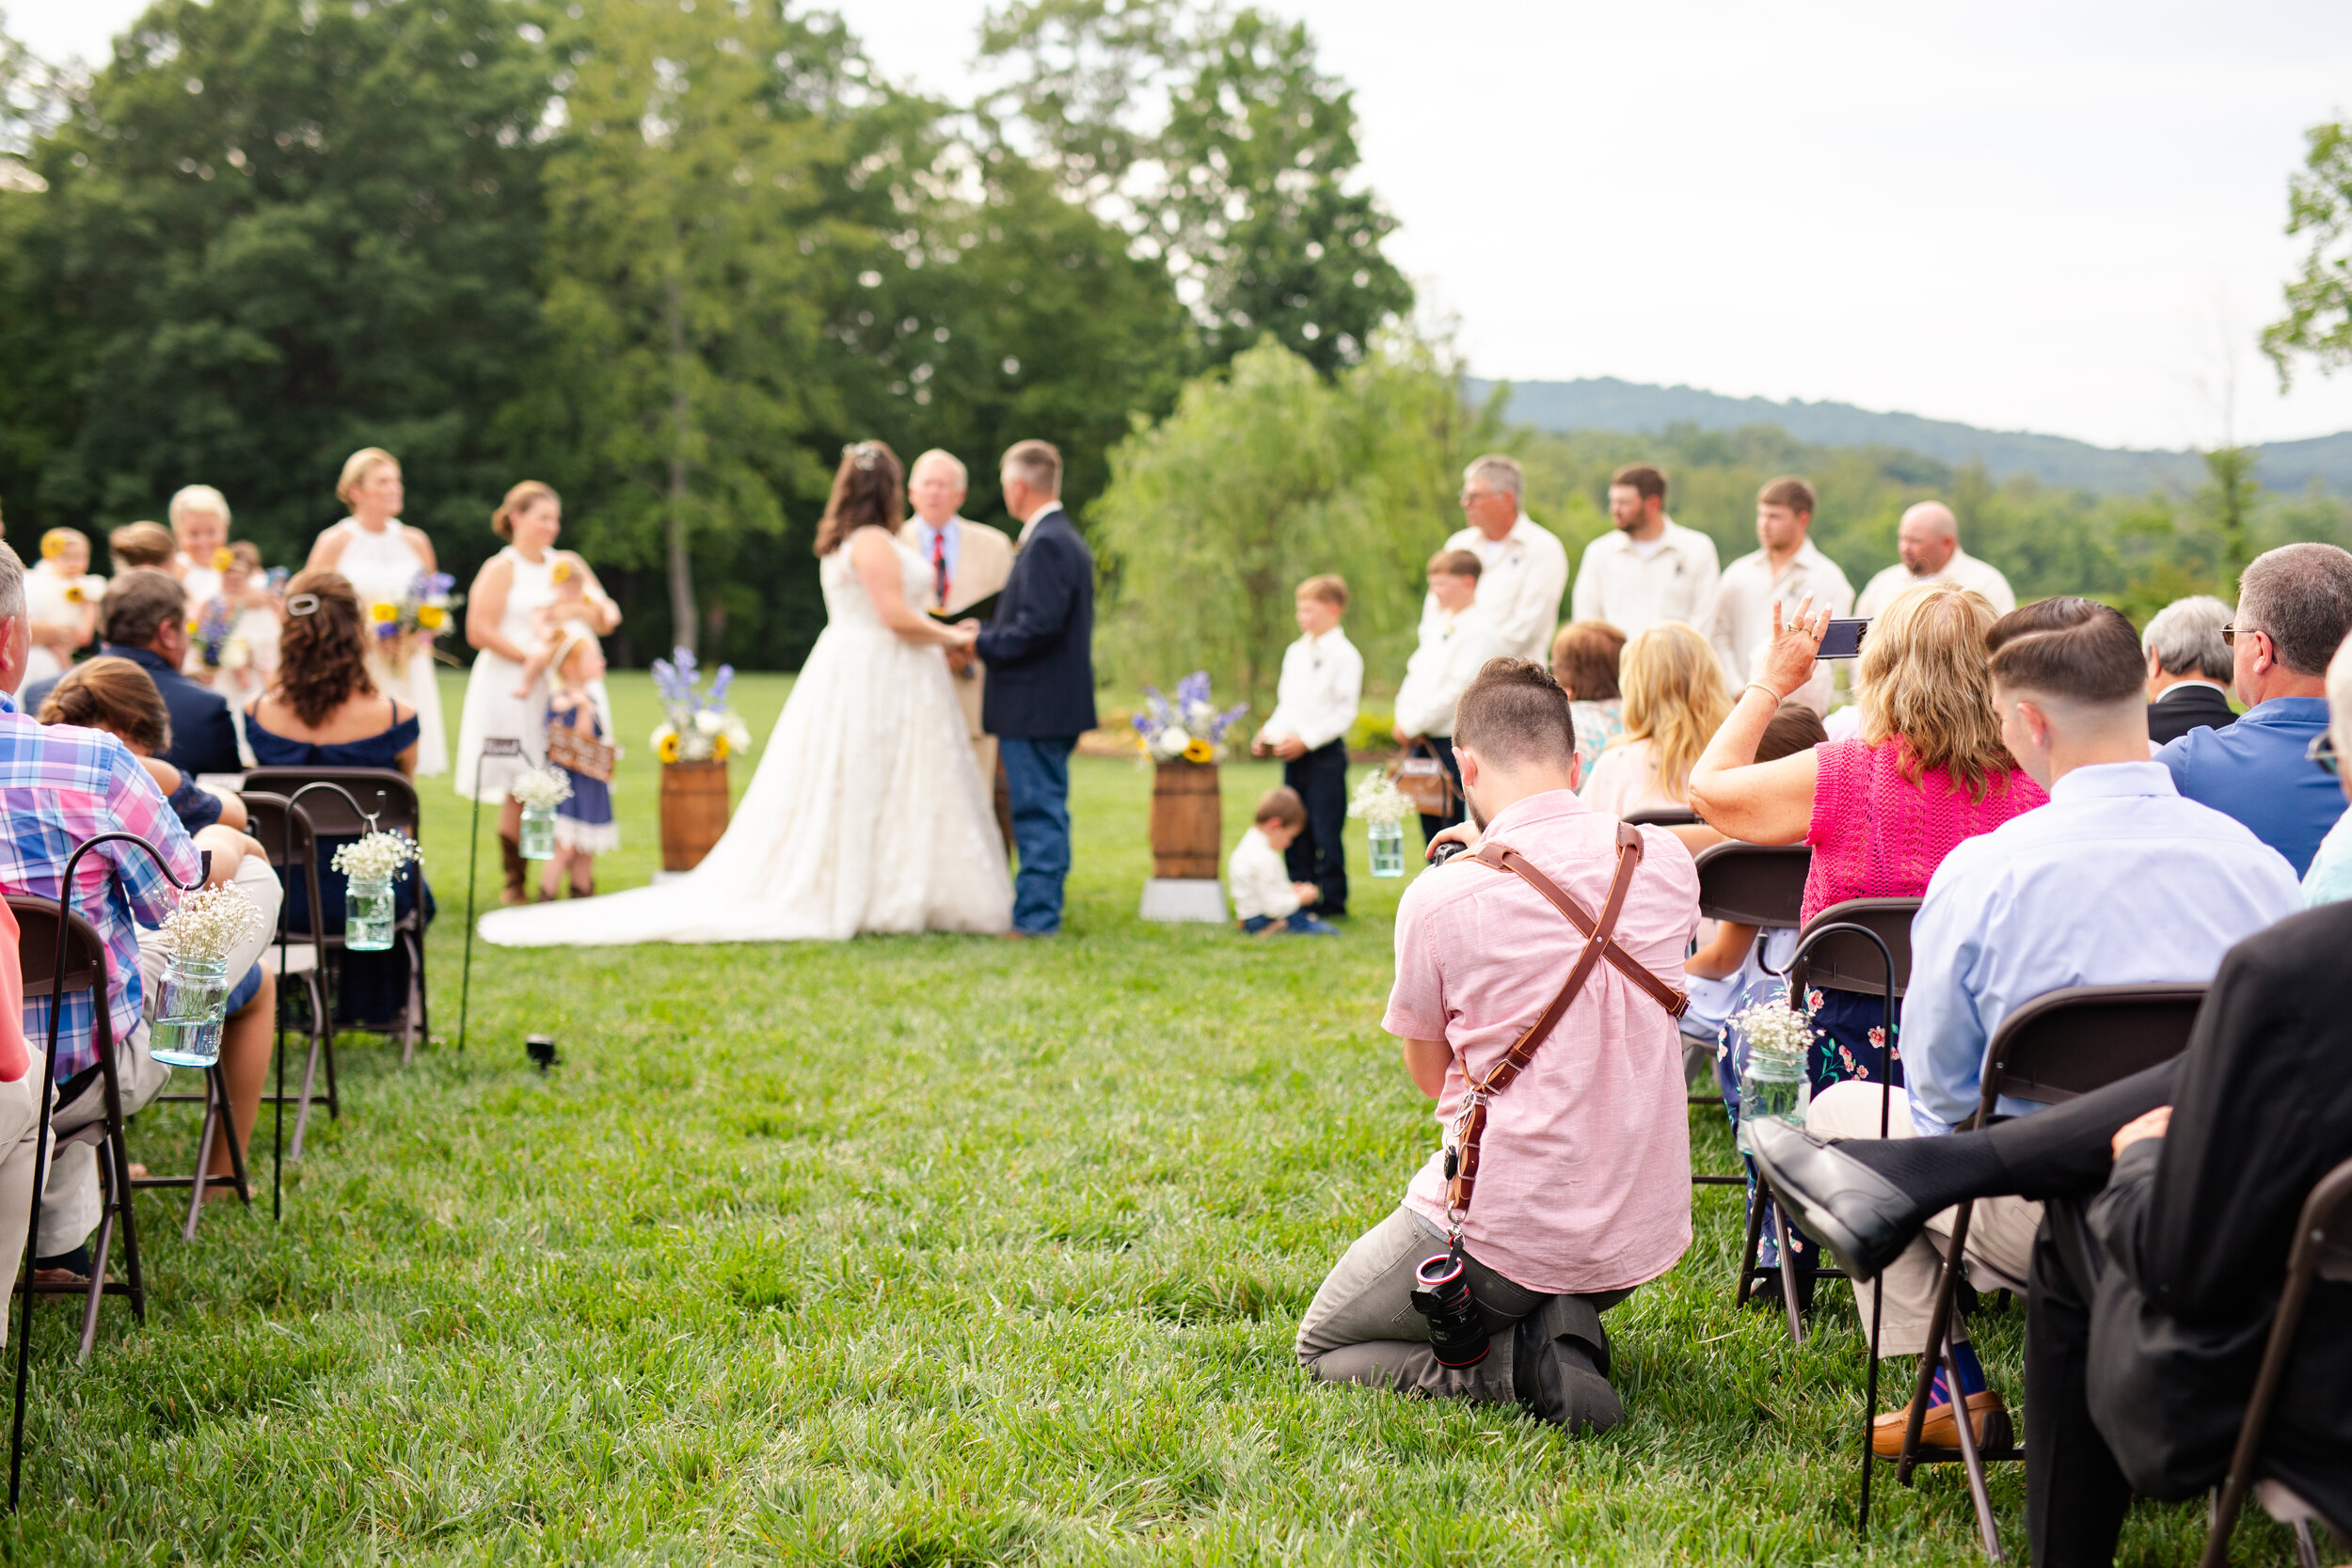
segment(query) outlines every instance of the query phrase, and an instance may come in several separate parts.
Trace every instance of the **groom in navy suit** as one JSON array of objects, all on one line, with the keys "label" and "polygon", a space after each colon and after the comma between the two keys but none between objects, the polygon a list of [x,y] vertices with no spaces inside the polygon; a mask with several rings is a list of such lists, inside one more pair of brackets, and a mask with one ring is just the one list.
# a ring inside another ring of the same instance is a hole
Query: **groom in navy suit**
[{"label": "groom in navy suit", "polygon": [[1057,499],[1062,464],[1057,449],[1042,440],[1025,440],[1007,451],[999,474],[1007,511],[1023,523],[1015,561],[993,619],[979,629],[976,651],[990,672],[983,696],[982,728],[995,736],[1010,798],[1013,833],[1019,863],[1010,936],[1038,938],[1060,929],[1064,882],[1070,864],[1069,758],[1079,736],[1097,726],[1090,652],[1094,567],[1089,551]]}]

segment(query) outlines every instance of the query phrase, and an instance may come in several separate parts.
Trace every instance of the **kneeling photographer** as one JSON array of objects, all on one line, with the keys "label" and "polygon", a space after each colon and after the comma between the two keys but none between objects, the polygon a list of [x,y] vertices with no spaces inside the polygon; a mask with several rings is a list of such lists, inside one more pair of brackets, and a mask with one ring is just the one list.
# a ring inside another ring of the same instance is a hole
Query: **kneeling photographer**
[{"label": "kneeling photographer", "polygon": [[1454,737],[1477,848],[1422,873],[1405,893],[1395,920],[1396,974],[1382,1027],[1401,1038],[1405,1067],[1436,1105],[1444,1143],[1413,1178],[1401,1207],[1352,1245],[1319,1289],[1300,1325],[1295,1354],[1320,1379],[1384,1386],[1401,1392],[1519,1403],[1539,1418],[1578,1430],[1614,1426],[1625,1412],[1607,1378],[1610,1352],[1600,1315],[1672,1267],[1691,1243],[1690,1155],[1679,1031],[1683,959],[1697,922],[1697,878],[1690,854],[1666,829],[1624,827],[1578,800],[1574,728],[1567,697],[1540,665],[1504,657],[1489,661],[1460,698]]}]

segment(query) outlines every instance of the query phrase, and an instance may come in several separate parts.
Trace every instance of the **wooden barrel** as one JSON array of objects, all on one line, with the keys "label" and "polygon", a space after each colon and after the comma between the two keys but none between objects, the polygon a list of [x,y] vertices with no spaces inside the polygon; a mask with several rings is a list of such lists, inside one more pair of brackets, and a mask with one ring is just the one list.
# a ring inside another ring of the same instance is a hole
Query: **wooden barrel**
[{"label": "wooden barrel", "polygon": [[725,832],[730,813],[727,764],[722,760],[701,760],[663,764],[661,770],[660,800],[660,831],[663,869],[670,871],[684,871],[695,868]]},{"label": "wooden barrel", "polygon": [[1218,876],[1221,821],[1218,768],[1176,760],[1157,766],[1151,821],[1154,878],[1213,879]]}]

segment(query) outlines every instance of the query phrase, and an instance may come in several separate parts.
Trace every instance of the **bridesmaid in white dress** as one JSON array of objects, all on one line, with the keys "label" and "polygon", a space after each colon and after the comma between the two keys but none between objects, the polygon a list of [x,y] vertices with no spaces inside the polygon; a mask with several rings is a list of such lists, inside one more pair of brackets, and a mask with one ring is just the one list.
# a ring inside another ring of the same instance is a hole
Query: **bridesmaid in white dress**
[{"label": "bridesmaid in white dress", "polygon": [[91,552],[87,537],[76,530],[58,527],[42,534],[40,557],[24,573],[24,592],[30,636],[20,689],[36,681],[58,675],[71,664],[73,654],[91,641],[104,581],[88,574]]},{"label": "bridesmaid in white dress", "polygon": [[[533,616],[557,597],[556,572],[576,573],[582,584],[590,626],[601,637],[618,626],[622,613],[578,554],[553,548],[563,522],[560,497],[545,483],[527,481],[514,485],[491,519],[494,531],[510,543],[482,567],[468,594],[466,636],[478,652],[466,691],[457,746],[455,790],[460,797],[501,805],[498,830],[502,845],[506,904],[527,902],[527,869],[519,848],[520,805],[506,793],[521,771],[543,765],[550,689],[544,670],[522,695],[524,667],[543,641]],[[482,756],[484,739],[493,736],[520,739],[524,754],[520,759]],[[599,681],[594,687],[606,734],[612,734],[612,719]]]},{"label": "bridesmaid in white dress", "polygon": [[[420,573],[437,570],[434,549],[426,535],[397,518],[405,496],[398,461],[382,449],[367,448],[354,453],[345,463],[336,491],[352,515],[320,534],[309,558],[306,569],[338,571],[352,582],[364,606],[395,603],[406,597]],[[429,638],[418,637],[372,646],[368,661],[371,677],[380,691],[410,704],[421,725],[416,773],[424,777],[448,771],[447,747]]]},{"label": "bridesmaid in white dress", "polygon": [[945,626],[922,612],[933,581],[929,562],[895,537],[905,514],[899,465],[884,445],[868,441],[848,449],[816,539],[829,622],[809,655],[728,831],[695,870],[674,881],[604,896],[496,911],[481,919],[481,935],[501,945],[842,940],[862,932],[1003,932],[1010,926],[1011,888],[991,798],[978,774],[943,651],[971,646],[972,634]]}]

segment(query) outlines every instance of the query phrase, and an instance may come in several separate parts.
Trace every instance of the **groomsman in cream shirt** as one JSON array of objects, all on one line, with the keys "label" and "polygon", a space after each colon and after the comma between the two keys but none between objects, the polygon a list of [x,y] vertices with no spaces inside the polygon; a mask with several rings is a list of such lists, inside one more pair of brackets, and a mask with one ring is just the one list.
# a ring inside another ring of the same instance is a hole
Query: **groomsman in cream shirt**
[{"label": "groomsman in cream shirt", "polygon": [[[915,515],[902,526],[898,538],[920,555],[931,573],[928,608],[954,612],[999,592],[1009,579],[1014,553],[1011,541],[999,530],[961,518],[957,513],[967,492],[967,471],[960,459],[935,448],[917,456],[910,472],[908,492]],[[968,650],[946,655],[980,776],[993,790],[997,774],[997,741],[980,727],[985,669]]]},{"label": "groomsman in cream shirt", "polygon": [[[1716,650],[1728,682],[1736,692],[1753,678],[1757,657],[1771,641],[1773,605],[1781,605],[1785,619],[1792,619],[1799,605],[1809,598],[1813,610],[1840,618],[1851,616],[1855,594],[1841,569],[1809,542],[1809,530],[1816,505],[1814,489],[1802,479],[1784,477],[1763,485],[1757,499],[1756,525],[1760,549],[1738,559],[1723,570],[1713,604],[1699,627]],[[1804,702],[1818,714],[1827,713],[1832,694],[1831,662],[1817,660],[1812,677],[1786,700]]]},{"label": "groomsman in cream shirt", "polygon": [[1719,557],[1712,538],[1675,522],[1666,513],[1667,483],[1661,471],[1647,464],[1629,464],[1616,470],[1607,491],[1613,528],[1586,546],[1573,590],[1571,616],[1575,622],[1605,622],[1629,637],[1661,622],[1674,620],[1696,626],[1714,597],[1719,578]]},{"label": "groomsman in cream shirt", "polygon": [[[1505,455],[1487,454],[1468,465],[1460,498],[1469,526],[1446,539],[1445,550],[1470,550],[1482,564],[1476,602],[1508,655],[1546,663],[1568,580],[1567,552],[1557,536],[1529,519],[1523,509],[1523,473],[1518,462]],[[1420,627],[1425,641],[1441,612],[1434,596],[1425,601]]]},{"label": "groomsman in cream shirt", "polygon": [[1940,501],[1919,501],[1902,514],[1899,526],[1898,545],[1900,562],[1876,574],[1863,589],[1854,614],[1864,618],[1876,618],[1893,599],[1914,585],[1947,580],[1979,593],[1991,603],[1996,614],[2007,614],[2016,608],[2014,594],[2002,573],[1990,563],[1970,556],[1959,546],[1955,515]]}]

